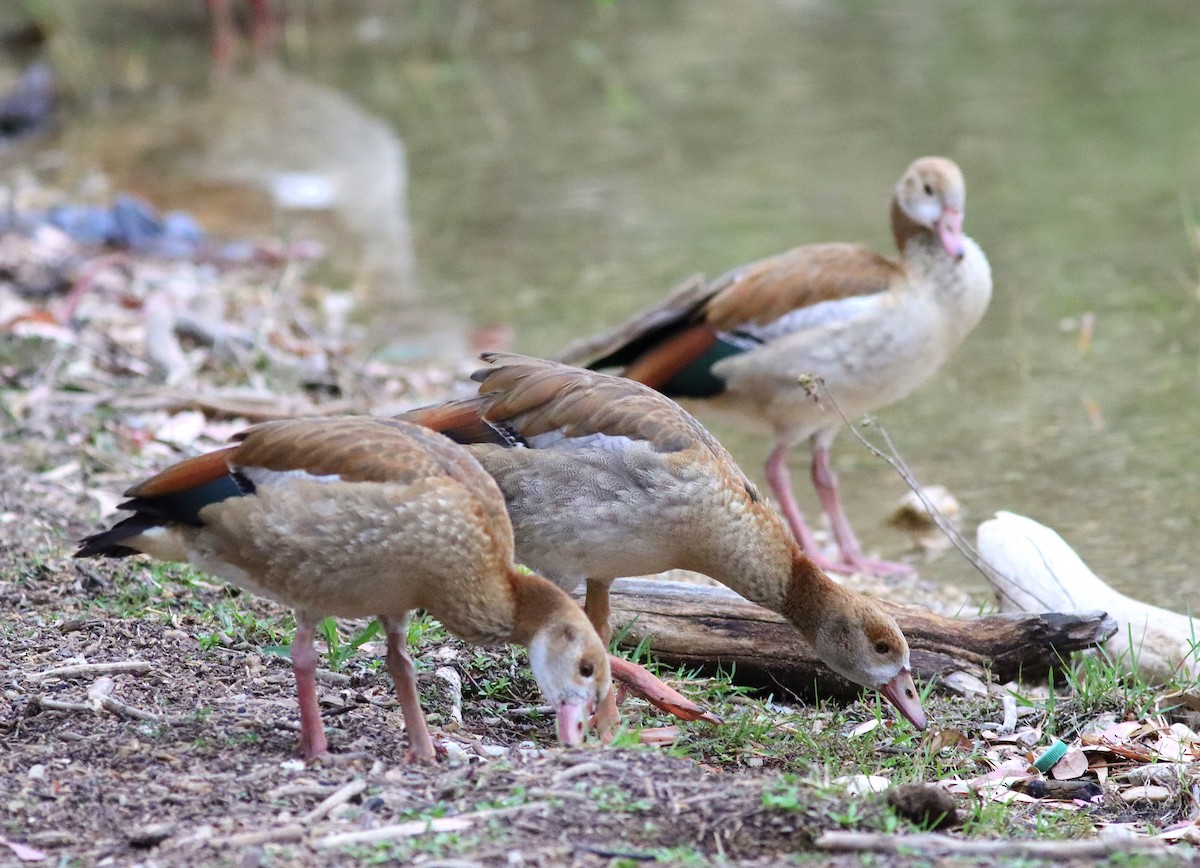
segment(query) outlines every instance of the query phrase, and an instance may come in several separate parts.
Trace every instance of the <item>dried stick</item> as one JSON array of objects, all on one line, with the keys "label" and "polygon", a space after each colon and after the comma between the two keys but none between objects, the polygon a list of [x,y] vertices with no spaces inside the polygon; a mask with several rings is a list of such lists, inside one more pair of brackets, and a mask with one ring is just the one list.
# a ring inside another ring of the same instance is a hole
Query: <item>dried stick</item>
[{"label": "dried stick", "polygon": [[836,852],[872,852],[929,857],[946,855],[1003,858],[1007,857],[1049,859],[1061,863],[1071,860],[1099,859],[1117,853],[1155,850],[1165,854],[1169,851],[1162,843],[1151,839],[1133,839],[1116,841],[1094,840],[969,840],[936,834],[897,835],[890,833],[877,833],[842,831],[830,831],[820,834],[815,843],[815,849]]},{"label": "dried stick", "polygon": [[122,717],[168,726],[170,722],[150,712],[144,711],[128,705],[110,696],[95,697],[93,702],[84,703],[55,700],[43,697],[35,697],[34,701],[41,707],[48,710],[78,713],[94,713],[100,708]]},{"label": "dried stick", "polygon": [[[836,400],[820,378],[806,378],[801,383],[815,393],[818,386],[851,432],[867,450],[891,466],[916,495],[936,525],[967,560],[996,588],[997,592],[1011,600],[1002,588],[1013,583],[983,560],[975,549],[962,536],[946,517],[927,496],[923,488],[900,454],[884,427],[872,416],[869,421],[879,432],[887,447],[887,454],[866,438],[842,411]],[[1054,608],[1040,599],[1045,611],[1050,611]]]},{"label": "dried stick", "polygon": [[455,817],[436,818],[425,821],[412,821],[363,831],[334,834],[315,841],[314,846],[320,848],[330,848],[356,844],[367,844],[424,834],[428,832],[449,832],[466,830],[478,821],[496,819],[511,815],[550,807],[550,802],[538,801],[502,808],[486,809]]},{"label": "dried stick", "polygon": [[302,826],[295,824],[291,824],[277,828],[243,833],[220,838],[211,838],[203,843],[213,847],[223,847],[240,848],[275,842],[289,842],[300,841],[304,837],[305,831]]},{"label": "dried stick", "polygon": [[431,819],[405,822],[363,831],[342,833],[327,836],[314,842],[314,846],[321,848],[333,848],[358,844],[371,844],[400,838],[411,837],[431,832],[451,832],[462,831],[472,826],[472,821],[462,817],[444,817]]},{"label": "dried stick", "polygon": [[299,822],[303,825],[307,825],[323,817],[336,807],[346,802],[365,791],[367,783],[362,779],[356,779],[344,785],[330,795],[314,808],[299,818]]},{"label": "dried stick", "polygon": [[75,664],[28,675],[28,681],[40,681],[52,678],[68,679],[73,678],[122,673],[143,674],[151,670],[151,663],[143,661],[115,661],[117,662]]}]

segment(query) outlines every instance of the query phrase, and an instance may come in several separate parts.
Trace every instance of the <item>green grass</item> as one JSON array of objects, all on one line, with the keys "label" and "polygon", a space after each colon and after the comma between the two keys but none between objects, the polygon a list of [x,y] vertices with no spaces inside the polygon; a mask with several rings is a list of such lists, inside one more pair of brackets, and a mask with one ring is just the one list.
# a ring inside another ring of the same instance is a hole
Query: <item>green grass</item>
[{"label": "green grass", "polygon": [[336,672],[341,671],[349,660],[355,656],[362,645],[378,636],[383,636],[383,630],[378,620],[373,620],[347,642],[342,641],[336,621],[331,617],[327,617],[318,624],[318,633],[325,639],[327,647],[326,662],[328,668]]}]

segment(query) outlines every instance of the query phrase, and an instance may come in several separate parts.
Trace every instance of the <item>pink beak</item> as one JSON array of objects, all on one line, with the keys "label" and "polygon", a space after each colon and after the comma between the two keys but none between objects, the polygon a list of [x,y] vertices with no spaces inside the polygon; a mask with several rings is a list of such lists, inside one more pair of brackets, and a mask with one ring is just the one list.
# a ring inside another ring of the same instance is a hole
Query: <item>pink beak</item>
[{"label": "pink beak", "polygon": [[926,730],[927,722],[911,673],[909,669],[904,668],[889,682],[879,688],[882,693],[896,708],[919,731]]},{"label": "pink beak", "polygon": [[568,747],[578,746],[582,743],[586,732],[586,722],[592,711],[584,707],[584,703],[563,701],[556,708],[556,726],[558,739],[561,744]]},{"label": "pink beak", "polygon": [[961,259],[964,254],[964,247],[962,231],[963,213],[956,208],[945,206],[941,215],[934,225],[945,252],[956,259]]}]

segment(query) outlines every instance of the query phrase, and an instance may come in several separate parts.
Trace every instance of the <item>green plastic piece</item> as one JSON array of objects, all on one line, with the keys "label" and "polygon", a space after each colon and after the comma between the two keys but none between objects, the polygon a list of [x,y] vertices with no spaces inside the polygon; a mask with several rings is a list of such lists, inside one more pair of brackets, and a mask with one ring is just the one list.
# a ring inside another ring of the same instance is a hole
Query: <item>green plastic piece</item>
[{"label": "green plastic piece", "polygon": [[1064,757],[1067,751],[1067,746],[1060,739],[1055,739],[1051,745],[1035,760],[1034,765],[1037,770],[1045,775],[1052,767]]}]

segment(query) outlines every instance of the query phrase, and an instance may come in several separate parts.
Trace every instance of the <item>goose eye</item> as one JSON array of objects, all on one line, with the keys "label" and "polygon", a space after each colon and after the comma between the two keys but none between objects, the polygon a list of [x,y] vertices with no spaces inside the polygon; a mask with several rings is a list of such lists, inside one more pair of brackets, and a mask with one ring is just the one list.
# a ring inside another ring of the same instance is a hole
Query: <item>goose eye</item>
[{"label": "goose eye", "polygon": [[881,640],[876,642],[874,648],[876,652],[882,655],[888,654],[891,650],[890,645],[885,641]]},{"label": "goose eye", "polygon": [[594,674],[594,665],[588,662],[580,663],[579,671],[580,677],[589,678]]},{"label": "goose eye", "polygon": [[926,195],[932,196],[934,192],[930,184],[926,183],[923,188]]}]

